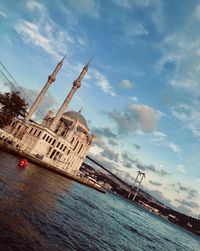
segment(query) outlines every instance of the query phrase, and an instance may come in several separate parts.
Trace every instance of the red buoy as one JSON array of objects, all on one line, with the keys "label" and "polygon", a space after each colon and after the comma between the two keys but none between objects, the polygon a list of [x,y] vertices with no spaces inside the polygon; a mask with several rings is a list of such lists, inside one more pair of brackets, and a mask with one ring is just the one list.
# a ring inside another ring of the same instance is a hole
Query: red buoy
[{"label": "red buoy", "polygon": [[22,159],[20,160],[18,165],[21,167],[25,168],[27,165],[28,161],[26,159]]}]

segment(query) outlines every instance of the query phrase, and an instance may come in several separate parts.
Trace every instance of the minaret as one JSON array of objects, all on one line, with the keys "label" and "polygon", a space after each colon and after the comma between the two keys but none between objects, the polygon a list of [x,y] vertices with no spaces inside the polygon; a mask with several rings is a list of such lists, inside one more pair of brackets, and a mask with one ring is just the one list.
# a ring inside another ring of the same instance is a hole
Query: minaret
[{"label": "minaret", "polygon": [[79,76],[73,83],[73,85],[65,100],[59,109],[51,125],[50,124],[50,128],[53,132],[55,130],[60,120],[60,119],[65,111],[67,107],[73,96],[77,90],[81,85],[81,81],[87,72],[91,59],[82,70]]},{"label": "minaret", "polygon": [[25,117],[24,121],[27,122],[31,119],[32,115],[33,115],[43,99],[47,91],[50,86],[55,80],[57,75],[63,64],[64,60],[66,56],[67,55],[65,55],[62,60],[58,63],[52,74],[48,76],[48,79],[46,83],[41,91],[32,105],[29,111]]}]

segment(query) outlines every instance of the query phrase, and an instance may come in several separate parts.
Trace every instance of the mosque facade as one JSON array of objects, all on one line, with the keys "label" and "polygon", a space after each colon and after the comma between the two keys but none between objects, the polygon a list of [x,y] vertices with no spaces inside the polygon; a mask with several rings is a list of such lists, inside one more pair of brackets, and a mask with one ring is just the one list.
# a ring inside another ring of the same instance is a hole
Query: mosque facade
[{"label": "mosque facade", "polygon": [[21,151],[41,160],[46,163],[73,175],[76,175],[92,144],[95,139],[95,135],[90,134],[87,122],[81,113],[81,110],[77,112],[73,111],[66,111],[67,108],[76,91],[81,87],[81,82],[88,70],[89,63],[83,68],[78,78],[74,81],[71,89],[67,96],[55,115],[51,109],[43,119],[42,123],[37,123],[32,120],[33,115],[37,110],[51,84],[56,80],[56,77],[64,62],[64,57],[57,65],[53,73],[49,76],[47,81],[26,115],[24,119],[14,118],[11,123],[0,132],[0,136],[5,138],[11,140],[15,147]]}]

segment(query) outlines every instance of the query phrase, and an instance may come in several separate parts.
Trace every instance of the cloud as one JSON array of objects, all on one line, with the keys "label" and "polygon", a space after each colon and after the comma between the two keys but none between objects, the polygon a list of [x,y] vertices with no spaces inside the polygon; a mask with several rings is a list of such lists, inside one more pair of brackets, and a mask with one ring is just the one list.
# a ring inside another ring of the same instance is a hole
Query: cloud
[{"label": "cloud", "polygon": [[155,166],[155,165],[152,164],[148,165],[143,164],[138,162],[137,164],[137,168],[140,170],[145,171],[149,171],[154,173],[162,177],[171,175],[171,174],[162,169],[158,170]]},{"label": "cloud", "polygon": [[33,45],[43,50],[53,56],[57,59],[62,57],[64,53],[67,49],[67,45],[73,40],[66,32],[60,30],[56,30],[53,24],[48,22],[47,19],[45,23],[35,22],[37,23],[26,21],[28,20],[20,19],[18,23],[15,25],[15,29],[18,34],[24,42],[24,43]]},{"label": "cloud", "polygon": [[150,17],[155,26],[156,29],[159,33],[163,33],[166,29],[165,24],[165,16],[163,4],[163,1],[159,0],[155,0],[151,1],[151,8]]},{"label": "cloud", "polygon": [[118,146],[120,144],[118,142],[112,139],[109,139],[108,141],[109,145],[114,146]]},{"label": "cloud", "polygon": [[113,89],[105,75],[101,73],[97,70],[93,68],[91,68],[89,74],[88,72],[88,77],[94,81],[101,89],[101,90],[107,94],[109,94],[114,97],[116,96],[116,94],[113,90]]},{"label": "cloud", "polygon": [[175,201],[180,203],[181,205],[186,206],[193,209],[199,209],[200,208],[199,204],[198,204],[195,202],[182,199],[183,200],[177,199],[175,199]]},{"label": "cloud", "polygon": [[137,159],[135,159],[134,155],[131,153],[127,151],[126,152],[122,152],[121,155],[122,160],[121,162],[123,166],[124,167],[128,168],[132,168],[136,165],[134,164],[137,163]]},{"label": "cloud", "polygon": [[136,150],[140,150],[141,149],[141,145],[140,147],[139,145],[134,143],[133,146],[134,146]]},{"label": "cloud", "polygon": [[134,85],[128,80],[123,80],[120,82],[120,86],[125,89],[129,89],[133,88]]},{"label": "cloud", "polygon": [[176,192],[181,192],[182,194],[182,192],[186,193],[188,198],[193,199],[191,198],[196,198],[198,194],[197,190],[194,189],[190,187],[182,185],[179,181],[178,183],[170,185],[172,187],[176,189],[178,191]]},{"label": "cloud", "polygon": [[103,150],[100,154],[101,156],[106,158],[112,161],[117,162],[118,162],[119,156],[119,154],[114,152],[112,149],[106,148],[108,149]]},{"label": "cloud", "polygon": [[159,201],[163,203],[169,207],[173,207],[171,203],[171,200],[166,198],[161,191],[157,190],[150,190],[149,193]]},{"label": "cloud", "polygon": [[35,10],[40,10],[40,11],[44,9],[43,5],[39,2],[37,1],[31,0],[29,0],[25,2],[25,4],[26,8],[32,11]]},{"label": "cloud", "polygon": [[131,97],[129,97],[130,100],[134,102],[137,102],[138,100],[139,99],[135,96]]},{"label": "cloud", "polygon": [[149,133],[154,131],[156,128],[156,124],[159,119],[160,116],[158,112],[152,108],[146,105],[136,104],[131,104],[122,112],[115,110],[106,112],[107,115],[116,123],[118,131],[121,134],[128,134],[134,132],[140,131],[145,133]]},{"label": "cloud", "polygon": [[100,137],[97,137],[94,142],[93,144],[97,146],[102,149],[105,149],[106,147],[106,143],[104,139]]},{"label": "cloud", "polygon": [[[117,164],[112,162],[112,161],[106,159],[102,156],[99,154],[90,153],[89,156],[93,159],[97,161],[98,163],[102,165],[106,168],[110,169],[110,171],[117,170],[115,169],[119,166]],[[92,161],[92,166],[96,166],[95,163],[94,165]],[[86,161],[90,162],[89,160]]]},{"label": "cloud", "polygon": [[98,18],[100,16],[99,7],[99,2],[95,0],[87,0],[81,1],[83,0],[79,0],[73,1],[75,0],[70,0],[69,3],[74,11],[78,13],[78,15],[87,15],[89,17],[94,18]]},{"label": "cloud", "polygon": [[149,184],[153,185],[154,186],[158,186],[158,187],[162,186],[162,183],[161,183],[157,181],[155,181],[149,180]]},{"label": "cloud", "polygon": [[199,108],[200,102],[198,101],[193,101],[189,104],[180,104],[171,108],[171,112],[174,117],[183,123],[185,128],[189,129],[193,134],[194,136],[199,138],[200,136],[200,113]]},{"label": "cloud", "polygon": [[113,132],[110,128],[106,127],[105,128],[99,127],[100,128],[95,127],[92,129],[92,133],[99,136],[108,138],[115,139],[117,138],[117,135],[114,133]]},{"label": "cloud", "polygon": [[7,16],[6,12],[5,12],[1,10],[0,11],[0,17],[1,17],[6,19],[7,17]]},{"label": "cloud", "polygon": [[180,205],[176,207],[174,205],[173,207],[174,209],[183,213],[184,214],[189,215],[193,215],[193,213],[191,209],[183,205]]},{"label": "cloud", "polygon": [[186,171],[185,167],[181,164],[177,166],[177,170],[183,173],[187,172]]},{"label": "cloud", "polygon": [[102,157],[104,157],[112,161],[117,162],[118,162],[119,156],[120,155],[111,148],[113,147],[109,147],[106,143],[105,140],[101,137],[97,137],[95,141],[94,140],[94,145],[98,146],[101,150],[100,155]]},{"label": "cloud", "polygon": [[33,20],[20,18],[16,21],[14,28],[17,33],[24,43],[30,45],[33,49],[37,48],[41,49],[52,56],[57,60],[61,58],[64,54],[70,51],[71,52],[74,50],[81,49],[86,46],[86,39],[83,33],[79,32],[78,34],[72,31],[73,29],[73,25],[69,25],[72,29],[64,29],[57,23],[52,20],[45,5],[38,1],[31,1],[26,1],[26,8],[31,11],[35,11],[34,18]]},{"label": "cloud", "polygon": [[[199,99],[200,95],[200,84],[199,80],[200,76],[200,69],[199,56],[200,48],[199,46],[200,42],[200,38],[198,34],[199,18],[198,20],[200,5],[197,5],[195,11],[192,8],[192,12],[189,11],[187,16],[185,18],[187,25],[184,25],[174,32],[171,33],[164,38],[160,48],[161,57],[158,62],[157,67],[158,73],[165,74],[165,77],[173,93],[176,97],[174,100],[173,104],[169,104],[171,111],[172,115],[181,122],[182,128],[186,128],[190,130],[195,137],[200,137],[200,113],[199,109],[200,101]],[[170,65],[171,69],[167,74],[166,70],[166,65]]]},{"label": "cloud", "polygon": [[151,139],[152,141],[157,143],[161,142],[165,142],[163,141],[165,140],[167,135],[165,133],[155,130],[157,131],[154,131],[152,135],[153,135],[153,138]]},{"label": "cloud", "polygon": [[180,153],[181,151],[179,147],[178,145],[177,147],[177,145],[173,143],[169,143],[169,147],[176,153]]},{"label": "cloud", "polygon": [[194,14],[197,19],[200,19],[200,5],[197,5],[195,11],[195,13]]},{"label": "cloud", "polygon": [[[110,31],[114,34],[113,39],[112,37],[113,42],[124,49],[124,45],[131,47],[135,46],[137,42],[142,42],[143,38],[148,35],[149,35],[149,30],[148,32],[147,26],[144,19],[139,18],[135,15],[133,15],[131,11],[130,13],[131,8],[135,6],[136,7],[135,3],[129,5],[130,1],[124,1],[120,3],[122,1],[116,1],[117,5],[112,5],[112,11],[109,15],[105,17],[106,23],[106,24],[110,26],[108,27]],[[127,3],[127,7],[130,6],[129,8],[125,9],[124,9]]]},{"label": "cloud", "polygon": [[130,23],[125,26],[124,27],[124,32],[126,36],[126,38],[130,41],[128,42],[133,43],[132,39],[133,40],[136,39],[136,38],[141,36],[148,35],[149,33],[147,29],[142,25],[144,24],[138,23]]},{"label": "cloud", "polygon": [[129,9],[131,8],[138,7],[142,8],[147,7],[149,6],[150,2],[149,0],[112,0],[114,3],[121,7]]},{"label": "cloud", "polygon": [[121,178],[122,180],[131,185],[133,185],[135,179],[134,175],[128,172],[122,171],[118,169],[113,169],[112,172],[117,176]]}]

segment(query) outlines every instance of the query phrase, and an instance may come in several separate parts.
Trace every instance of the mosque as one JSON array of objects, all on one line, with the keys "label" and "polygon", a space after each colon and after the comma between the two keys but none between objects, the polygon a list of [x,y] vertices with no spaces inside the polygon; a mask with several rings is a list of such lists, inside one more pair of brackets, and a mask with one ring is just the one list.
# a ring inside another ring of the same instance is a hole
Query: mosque
[{"label": "mosque", "polygon": [[66,111],[67,108],[76,91],[80,88],[82,80],[88,70],[90,61],[85,66],[76,80],[74,81],[71,89],[67,96],[55,115],[54,116],[53,111],[50,110],[43,119],[42,123],[36,123],[31,119],[42,101],[43,100],[48,89],[55,80],[63,64],[65,56],[57,65],[52,74],[48,76],[48,79],[46,83],[30,108],[24,119],[14,118],[10,124],[3,129],[0,136],[5,138],[9,138],[19,150],[43,161],[44,162],[73,175],[76,175],[92,144],[95,139],[95,135],[91,135],[86,121],[81,112],[81,110],[77,112],[73,111]]}]

